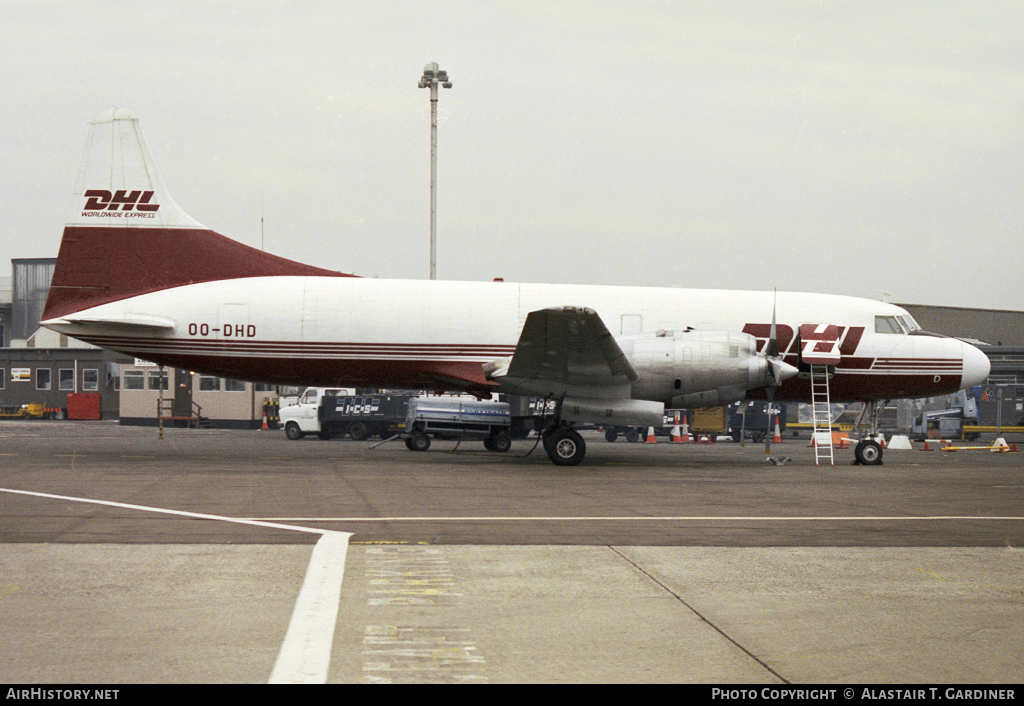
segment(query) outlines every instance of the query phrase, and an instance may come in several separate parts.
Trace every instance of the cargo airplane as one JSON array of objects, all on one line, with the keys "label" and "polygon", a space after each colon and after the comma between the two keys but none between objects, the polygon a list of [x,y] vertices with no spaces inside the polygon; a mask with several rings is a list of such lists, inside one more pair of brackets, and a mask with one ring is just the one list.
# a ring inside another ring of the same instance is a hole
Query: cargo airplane
[{"label": "cargo airplane", "polygon": [[[484,397],[497,393],[526,394],[556,401],[554,417],[543,435],[546,452],[556,465],[575,465],[583,459],[586,444],[573,425],[582,422],[639,426],[662,425],[664,408],[719,405],[741,400],[811,401],[811,364],[828,380],[831,402],[868,401],[873,423],[884,400],[941,395],[983,382],[990,370],[987,356],[961,340],[923,332],[906,310],[891,304],[844,296],[783,292],[750,292],[670,288],[376,279],[348,275],[288,260],[235,242],[199,224],[178,207],[164,188],[133,113],[115,108],[92,122],[43,318],[42,325],[83,341],[166,365],[214,375],[279,384],[460,390]],[[856,456],[861,463],[881,463],[881,448],[870,437],[857,445]]]}]

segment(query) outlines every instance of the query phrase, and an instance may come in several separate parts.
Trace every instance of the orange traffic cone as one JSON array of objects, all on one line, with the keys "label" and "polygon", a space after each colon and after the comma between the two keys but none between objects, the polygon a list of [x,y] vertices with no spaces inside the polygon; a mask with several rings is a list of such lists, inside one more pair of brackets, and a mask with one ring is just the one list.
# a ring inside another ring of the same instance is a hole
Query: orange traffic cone
[{"label": "orange traffic cone", "polygon": [[261,430],[269,430],[268,420],[266,411],[264,411],[263,420]]},{"label": "orange traffic cone", "polygon": [[657,443],[656,436],[652,425],[648,430],[646,442],[649,443]]},{"label": "orange traffic cone", "polygon": [[687,419],[687,417],[684,413],[683,419],[680,442],[683,443],[689,443],[691,440]]},{"label": "orange traffic cone", "polygon": [[773,443],[782,442],[779,422],[778,415],[775,415],[775,427],[774,432]]}]

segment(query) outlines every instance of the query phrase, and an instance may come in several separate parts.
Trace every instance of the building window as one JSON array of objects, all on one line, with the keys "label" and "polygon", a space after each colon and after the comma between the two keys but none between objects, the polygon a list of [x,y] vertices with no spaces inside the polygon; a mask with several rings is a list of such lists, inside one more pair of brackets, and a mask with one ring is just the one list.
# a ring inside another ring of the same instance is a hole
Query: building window
[{"label": "building window", "polygon": [[168,384],[169,376],[168,371],[150,370],[148,373],[148,390],[168,390]]},{"label": "building window", "polygon": [[36,370],[35,379],[36,384],[35,386],[37,390],[47,390],[51,389],[51,370],[47,368],[39,368]]},{"label": "building window", "polygon": [[274,387],[273,385],[266,383],[254,383],[254,390],[257,392],[262,392],[273,391]]},{"label": "building window", "polygon": [[83,391],[98,391],[98,369],[85,369],[83,372]]},{"label": "building window", "polygon": [[225,391],[245,391],[246,387],[246,383],[243,381],[231,379],[225,379],[224,383],[226,383],[224,387]]},{"label": "building window", "polygon": [[74,391],[74,369],[59,369],[59,390],[64,391]]},{"label": "building window", "polygon": [[125,390],[144,390],[144,371],[140,370],[125,370],[123,374],[123,386]]},{"label": "building window", "polygon": [[202,391],[219,391],[221,388],[221,381],[219,377],[213,377],[200,375],[199,388]]},{"label": "building window", "polygon": [[0,367],[0,390],[5,389],[6,374],[6,370]]}]

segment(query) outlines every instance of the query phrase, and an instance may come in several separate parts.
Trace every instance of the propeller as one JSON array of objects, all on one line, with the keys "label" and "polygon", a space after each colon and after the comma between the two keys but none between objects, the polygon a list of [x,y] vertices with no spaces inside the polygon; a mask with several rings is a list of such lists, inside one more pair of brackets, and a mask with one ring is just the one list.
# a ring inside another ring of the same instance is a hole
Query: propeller
[{"label": "propeller", "polygon": [[798,370],[794,367],[784,362],[780,356],[777,334],[776,314],[777,304],[777,290],[773,290],[773,308],[770,335],[765,350],[767,362],[767,374],[765,387],[768,404],[767,425],[765,437],[765,451],[766,455],[771,455],[771,441],[773,436],[771,411],[775,391],[782,381],[797,374]]}]

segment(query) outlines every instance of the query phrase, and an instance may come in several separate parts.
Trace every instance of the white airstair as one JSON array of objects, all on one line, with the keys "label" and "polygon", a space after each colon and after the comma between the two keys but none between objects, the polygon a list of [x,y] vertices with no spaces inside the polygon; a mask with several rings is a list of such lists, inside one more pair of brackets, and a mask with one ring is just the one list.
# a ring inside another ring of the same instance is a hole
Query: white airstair
[{"label": "white airstair", "polygon": [[822,459],[828,458],[829,465],[834,465],[829,387],[829,367],[840,364],[840,333],[837,326],[828,324],[805,324],[800,326],[801,348],[801,358],[810,368],[811,395],[813,415],[813,429],[812,444],[815,449],[816,465],[820,465]]}]

